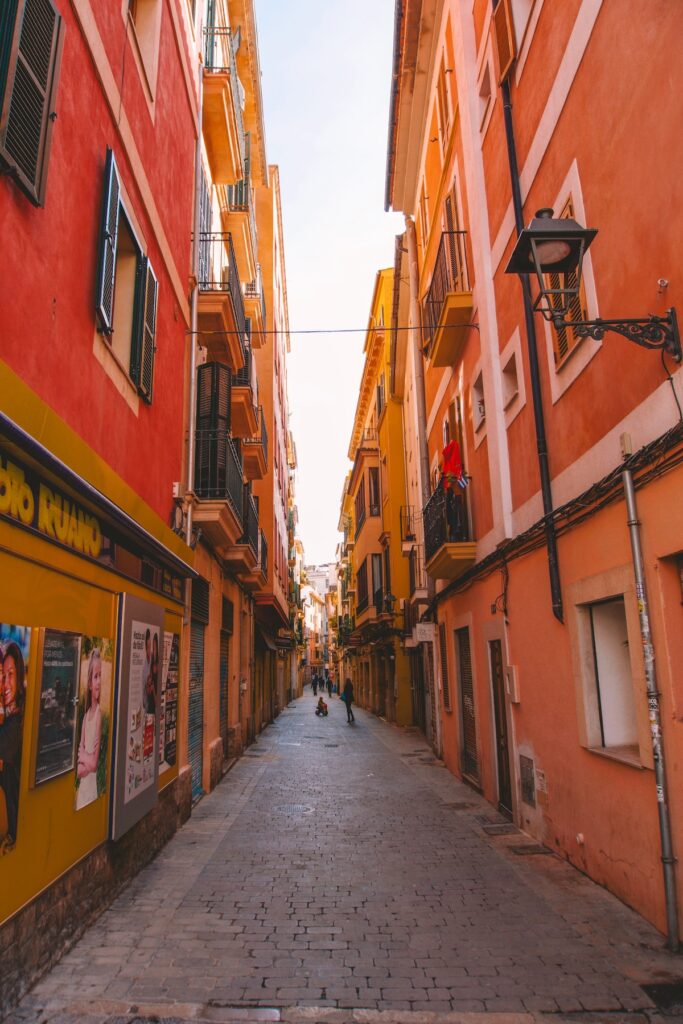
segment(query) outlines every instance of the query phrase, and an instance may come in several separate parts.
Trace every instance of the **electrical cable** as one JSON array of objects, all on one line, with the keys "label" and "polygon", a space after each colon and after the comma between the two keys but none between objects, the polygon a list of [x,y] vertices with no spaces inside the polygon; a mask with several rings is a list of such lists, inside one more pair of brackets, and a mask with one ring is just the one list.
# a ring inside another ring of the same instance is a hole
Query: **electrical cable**
[{"label": "electrical cable", "polygon": [[[417,325],[412,326],[380,327],[367,328],[367,326],[362,328],[324,328],[292,330],[279,330],[271,329],[258,331],[257,333],[269,335],[278,334],[285,336],[295,334],[336,334],[359,333],[409,331],[422,329]],[[242,336],[242,332],[226,330],[199,330],[195,331],[187,330],[186,335],[192,334],[209,336],[217,335],[224,336]],[[479,324],[470,324],[464,326],[479,328]]]},{"label": "electrical cable", "polygon": [[673,377],[665,361],[665,351],[662,347],[660,351],[662,365],[666,376],[670,384],[675,402],[677,406],[679,414],[679,418],[683,423],[683,411],[676,391]]}]

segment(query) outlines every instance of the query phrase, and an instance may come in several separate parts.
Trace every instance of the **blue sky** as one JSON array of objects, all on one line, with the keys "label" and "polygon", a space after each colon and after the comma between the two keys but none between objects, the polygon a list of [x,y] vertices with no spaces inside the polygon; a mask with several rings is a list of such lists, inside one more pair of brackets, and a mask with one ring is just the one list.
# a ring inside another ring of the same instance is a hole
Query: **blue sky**
[{"label": "blue sky", "polygon": [[[291,329],[365,327],[377,269],[393,265],[394,236],[402,230],[402,218],[384,213],[384,192],[393,35],[394,0],[255,0],[263,86],[268,161],[280,165],[290,325]],[[298,452],[297,497],[300,518],[299,533],[304,543],[307,563],[333,560],[341,491],[349,463],[346,455],[362,370],[363,334],[293,336],[288,370],[291,423]]]}]

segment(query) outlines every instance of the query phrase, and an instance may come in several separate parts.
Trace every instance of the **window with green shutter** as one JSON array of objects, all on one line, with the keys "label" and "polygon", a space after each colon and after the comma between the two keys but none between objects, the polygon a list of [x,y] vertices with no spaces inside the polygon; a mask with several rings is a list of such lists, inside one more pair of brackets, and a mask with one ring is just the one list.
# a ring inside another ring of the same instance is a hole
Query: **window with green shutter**
[{"label": "window with green shutter", "polygon": [[152,402],[157,312],[158,281],[149,259],[143,250],[122,201],[118,172],[113,152],[108,148],[105,169],[99,247],[99,256],[95,307],[100,332],[107,338],[114,356],[141,396],[148,403]]},{"label": "window with green shutter", "polygon": [[63,20],[51,0],[3,0],[0,4],[0,161],[35,205],[44,206],[49,157],[53,124],[56,117],[55,104],[64,31]]}]

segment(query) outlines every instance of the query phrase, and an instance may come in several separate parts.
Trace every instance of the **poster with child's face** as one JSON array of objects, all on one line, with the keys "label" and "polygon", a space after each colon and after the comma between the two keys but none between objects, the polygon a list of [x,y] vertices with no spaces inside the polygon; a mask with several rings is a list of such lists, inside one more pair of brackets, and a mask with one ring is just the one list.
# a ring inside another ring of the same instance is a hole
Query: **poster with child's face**
[{"label": "poster with child's face", "polygon": [[94,636],[83,636],[82,640],[79,679],[78,720],[75,783],[75,809],[80,810],[106,794],[109,738],[111,730],[110,714],[114,657],[113,639]]},{"label": "poster with child's face", "polygon": [[9,853],[14,847],[17,839],[19,810],[21,765],[26,687],[30,648],[31,628],[0,623],[0,853]]}]

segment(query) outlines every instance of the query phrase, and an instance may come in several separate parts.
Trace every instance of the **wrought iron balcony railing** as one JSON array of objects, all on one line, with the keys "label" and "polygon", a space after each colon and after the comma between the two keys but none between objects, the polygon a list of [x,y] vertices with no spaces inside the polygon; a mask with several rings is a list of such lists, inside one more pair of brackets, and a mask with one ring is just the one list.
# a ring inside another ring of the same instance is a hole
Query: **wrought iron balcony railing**
[{"label": "wrought iron balcony railing", "polygon": [[268,573],[268,546],[265,534],[262,529],[260,532],[260,555],[259,562],[261,571],[265,577]]},{"label": "wrought iron balcony railing", "polygon": [[424,554],[422,544],[416,544],[411,550],[409,558],[409,583],[411,596],[418,590],[427,590],[427,578],[424,561]]},{"label": "wrought iron balcony railing", "polygon": [[245,297],[260,299],[261,312],[264,328],[266,324],[266,303],[263,285],[261,267],[259,263],[257,267],[257,274],[255,280],[244,285],[244,289]]},{"label": "wrought iron balcony railing", "polygon": [[228,500],[241,523],[243,516],[243,471],[241,462],[232,438],[222,430],[197,430],[196,435],[195,476],[195,492],[200,499],[221,500]]},{"label": "wrought iron balcony railing", "polygon": [[[260,425],[256,436],[249,438],[244,438],[242,442],[244,446],[252,446],[261,445],[266,461],[268,457],[268,439],[263,406],[259,406],[257,412],[257,421]],[[291,529],[294,530],[293,517],[292,515],[292,524]]]},{"label": "wrought iron balcony railing", "polygon": [[465,498],[463,493],[457,494],[452,490],[439,485],[426,504],[423,511],[423,518],[425,541],[425,556],[427,564],[444,544],[471,541]]},{"label": "wrought iron balcony railing", "polygon": [[242,515],[243,533],[240,543],[244,544],[248,544],[256,556],[258,556],[259,544],[259,529],[258,510],[256,502],[251,492],[250,484],[243,484],[243,511]]},{"label": "wrought iron balcony railing", "polygon": [[418,538],[418,524],[421,517],[421,511],[411,506],[402,506],[400,510],[401,534],[401,541],[407,544],[416,542]]},{"label": "wrought iron balcony railing", "polygon": [[204,70],[206,74],[228,73],[229,77],[231,95],[237,129],[239,147],[243,166],[247,159],[247,150],[242,105],[241,87],[239,82],[235,52],[235,42],[230,27],[218,25],[214,26],[210,25],[204,28]]},{"label": "wrought iron balcony railing", "polygon": [[227,232],[200,232],[199,241],[199,274],[198,285],[201,292],[227,292],[231,297],[236,325],[243,351],[247,334],[246,317],[242,292],[231,233]]},{"label": "wrought iron balcony railing", "polygon": [[466,249],[466,231],[448,231],[442,233],[430,286],[424,302],[423,317],[424,338],[426,342],[432,338],[440,320],[446,298],[449,293],[466,292],[470,290],[470,283]]},{"label": "wrought iron balcony railing", "polygon": [[253,403],[255,408],[258,408],[258,383],[256,375],[256,366],[251,347],[247,345],[244,352],[244,366],[233,375],[232,384],[233,388],[246,387],[250,389]]}]

